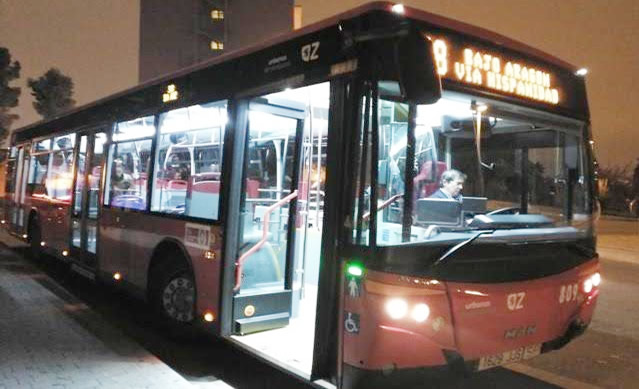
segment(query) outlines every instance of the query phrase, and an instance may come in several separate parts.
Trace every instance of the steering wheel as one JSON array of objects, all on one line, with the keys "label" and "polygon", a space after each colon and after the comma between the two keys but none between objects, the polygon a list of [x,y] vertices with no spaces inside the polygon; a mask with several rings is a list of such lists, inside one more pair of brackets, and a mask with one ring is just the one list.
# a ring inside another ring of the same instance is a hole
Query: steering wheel
[{"label": "steering wheel", "polygon": [[486,215],[517,215],[521,212],[519,207],[504,207],[506,208],[502,208],[488,212]]}]

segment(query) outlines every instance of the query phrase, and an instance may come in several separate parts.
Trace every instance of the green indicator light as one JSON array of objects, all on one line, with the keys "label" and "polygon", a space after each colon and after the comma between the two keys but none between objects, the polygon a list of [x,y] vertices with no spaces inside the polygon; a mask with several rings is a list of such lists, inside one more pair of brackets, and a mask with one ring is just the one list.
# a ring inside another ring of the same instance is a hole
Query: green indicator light
[{"label": "green indicator light", "polygon": [[359,277],[363,276],[363,270],[364,270],[362,265],[357,263],[352,263],[347,266],[347,273],[352,276]]}]

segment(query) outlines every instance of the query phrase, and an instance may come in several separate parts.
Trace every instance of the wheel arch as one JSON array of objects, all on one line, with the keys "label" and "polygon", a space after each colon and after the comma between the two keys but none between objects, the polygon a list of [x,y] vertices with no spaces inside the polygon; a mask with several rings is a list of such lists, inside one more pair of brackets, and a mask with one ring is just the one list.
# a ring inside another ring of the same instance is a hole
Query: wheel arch
[{"label": "wheel arch", "polygon": [[[146,297],[149,302],[153,291],[154,284],[157,280],[158,271],[172,264],[177,267],[182,265],[188,269],[194,277],[192,259],[182,242],[174,238],[167,237],[157,244],[152,253],[146,273]],[[197,292],[197,283],[194,278],[195,287]]]}]

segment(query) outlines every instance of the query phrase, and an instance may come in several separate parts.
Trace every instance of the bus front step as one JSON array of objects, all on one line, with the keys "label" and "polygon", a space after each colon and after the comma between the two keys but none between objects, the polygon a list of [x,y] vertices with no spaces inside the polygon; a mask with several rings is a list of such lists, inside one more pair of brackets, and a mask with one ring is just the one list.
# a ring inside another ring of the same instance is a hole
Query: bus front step
[{"label": "bus front step", "polygon": [[289,322],[289,313],[279,313],[277,314],[273,314],[260,316],[251,318],[241,319],[235,321],[235,331],[241,335],[244,335],[256,332],[279,328],[287,326]]},{"label": "bus front step", "polygon": [[243,335],[251,333],[283,327],[288,325],[291,313],[291,299],[292,295],[291,290],[283,290],[278,292],[249,294],[242,294],[234,296],[233,309],[234,332]]}]

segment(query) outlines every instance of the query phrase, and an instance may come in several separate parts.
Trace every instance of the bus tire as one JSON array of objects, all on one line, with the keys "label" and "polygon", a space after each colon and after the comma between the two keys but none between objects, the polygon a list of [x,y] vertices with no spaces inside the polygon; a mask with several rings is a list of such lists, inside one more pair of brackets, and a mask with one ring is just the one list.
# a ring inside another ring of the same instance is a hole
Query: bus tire
[{"label": "bus tire", "polygon": [[29,257],[33,260],[38,260],[42,257],[41,242],[42,235],[41,230],[39,223],[35,217],[30,219],[28,229],[29,251]]},{"label": "bus tire", "polygon": [[195,316],[195,285],[193,275],[187,267],[178,265],[172,263],[168,263],[156,270],[152,294],[152,303],[155,309],[168,323],[172,328],[182,332],[192,326]]}]

